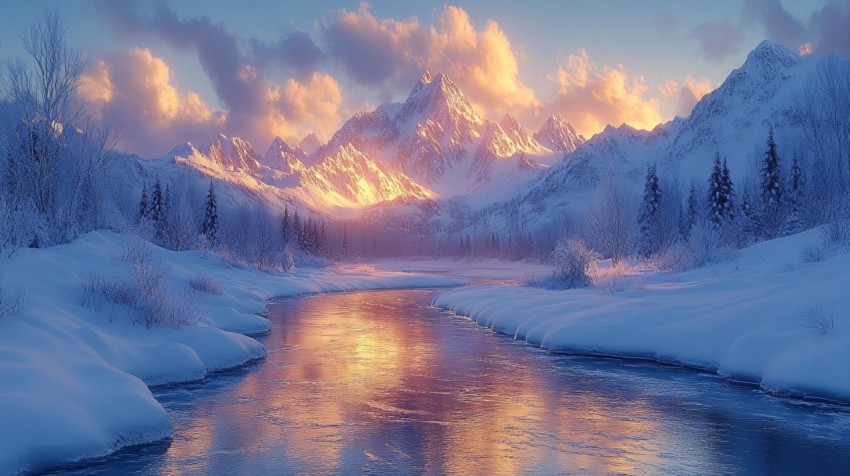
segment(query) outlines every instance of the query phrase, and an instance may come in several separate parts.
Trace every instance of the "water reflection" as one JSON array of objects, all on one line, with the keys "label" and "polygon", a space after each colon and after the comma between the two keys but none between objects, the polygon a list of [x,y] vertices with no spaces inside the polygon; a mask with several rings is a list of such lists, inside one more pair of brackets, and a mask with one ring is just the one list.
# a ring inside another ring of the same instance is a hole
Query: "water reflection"
[{"label": "water reflection", "polygon": [[274,329],[264,340],[270,356],[261,364],[189,387],[162,388],[157,395],[175,419],[175,437],[164,450],[131,452],[76,471],[83,473],[142,471],[146,473],[247,474],[329,474],[374,473],[487,474],[622,473],[724,474],[746,472],[838,472],[850,466],[850,418],[843,408],[789,402],[726,384],[713,377],[682,370],[620,362],[556,356],[491,333],[471,323],[428,307],[433,291],[388,291],[329,295],[282,301],[269,309]]}]

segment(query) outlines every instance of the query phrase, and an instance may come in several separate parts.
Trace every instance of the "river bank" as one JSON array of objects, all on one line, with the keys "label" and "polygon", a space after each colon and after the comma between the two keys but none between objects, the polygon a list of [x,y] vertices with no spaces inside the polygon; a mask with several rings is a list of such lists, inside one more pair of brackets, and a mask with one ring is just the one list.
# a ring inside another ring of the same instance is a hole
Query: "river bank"
[{"label": "river bank", "polygon": [[[0,443],[0,474],[39,470],[60,464],[108,454],[123,447],[163,439],[172,433],[172,423],[148,386],[201,380],[214,371],[236,367],[265,356],[266,349],[254,339],[243,334],[260,335],[271,329],[268,320],[258,315],[265,312],[267,301],[274,297],[364,289],[378,289],[459,285],[466,280],[423,274],[375,271],[367,268],[305,269],[292,274],[277,275],[235,267],[209,252],[171,252],[123,235],[104,231],[90,233],[69,244],[43,249],[22,249],[3,262],[4,297],[8,300],[21,296],[22,312],[0,320]],[[148,328],[127,305],[104,302],[102,290],[114,292],[118,283],[134,283],[142,259],[146,264],[144,269],[158,274],[168,295],[154,301],[164,309],[192,306],[191,320],[178,327],[165,323],[155,323]]]},{"label": "river bank", "polygon": [[824,246],[820,230],[811,231],[755,245],[701,268],[679,273],[649,272],[635,278],[621,277],[619,283],[606,282],[591,288],[555,291],[519,286],[476,286],[448,291],[436,297],[433,305],[467,316],[483,326],[552,351],[646,359],[710,370],[729,379],[752,383],[772,392],[850,402],[850,375],[845,367],[850,358],[850,295],[847,290],[850,255],[845,248]]}]

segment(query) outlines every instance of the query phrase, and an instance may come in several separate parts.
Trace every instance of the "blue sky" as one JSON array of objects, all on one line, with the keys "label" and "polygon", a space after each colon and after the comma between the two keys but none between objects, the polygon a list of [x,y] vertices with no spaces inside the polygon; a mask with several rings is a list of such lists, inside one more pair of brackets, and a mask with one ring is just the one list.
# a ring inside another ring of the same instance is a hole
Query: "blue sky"
[{"label": "blue sky", "polygon": [[[727,76],[762,39],[770,38],[796,50],[804,43],[815,44],[815,53],[846,52],[847,41],[829,39],[830,19],[850,12],[847,0],[763,0],[695,2],[663,1],[543,1],[518,3],[504,0],[443,2],[340,2],[232,1],[114,2],[37,0],[6,5],[0,23],[0,57],[6,59],[21,54],[19,34],[43,8],[54,8],[66,19],[70,43],[88,52],[93,62],[101,64],[92,86],[110,84],[114,94],[102,97],[104,114],[118,117],[131,129],[140,104],[119,103],[124,90],[129,98],[169,98],[162,112],[143,110],[147,119],[173,127],[150,128],[126,145],[150,144],[153,136],[163,143],[142,152],[155,153],[183,132],[197,142],[215,128],[263,142],[278,134],[291,141],[312,129],[326,137],[353,112],[390,100],[402,100],[424,67],[447,71],[484,115],[495,120],[508,111],[534,130],[550,113],[561,112],[583,133],[592,134],[609,122],[646,127],[688,112],[694,101]],[[133,89],[132,78],[119,79],[119,66],[142,76],[167,69],[167,84],[149,96]],[[205,42],[231,40],[237,45],[228,64],[227,53],[205,48]],[[283,59],[274,45],[295,35],[302,41]],[[607,102],[589,101],[592,95],[611,96]],[[267,48],[263,61],[254,43]],[[369,45],[381,46],[374,55]],[[199,58],[207,51],[206,63]]]}]

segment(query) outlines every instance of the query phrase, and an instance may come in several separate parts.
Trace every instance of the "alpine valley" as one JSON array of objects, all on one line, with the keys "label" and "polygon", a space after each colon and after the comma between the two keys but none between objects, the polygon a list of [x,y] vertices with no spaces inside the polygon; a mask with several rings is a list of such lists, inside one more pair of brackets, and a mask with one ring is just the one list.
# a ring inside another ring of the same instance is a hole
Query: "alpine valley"
[{"label": "alpine valley", "polygon": [[602,180],[614,179],[639,190],[648,162],[656,163],[662,176],[685,187],[692,183],[703,188],[716,153],[726,159],[733,177],[742,183],[756,173],[755,166],[770,128],[775,128],[779,151],[785,157],[810,153],[801,112],[803,89],[827,58],[803,57],[774,42],[764,41],[749,54],[744,64],[729,75],[719,88],[701,98],[687,118],[678,117],[647,132],[626,125],[610,126],[586,141],[560,114],[547,118],[533,134],[508,113],[497,122],[482,117],[448,75],[425,72],[403,102],[383,104],[372,111],[356,113],[324,144],[312,133],[297,144],[289,144],[278,138],[262,153],[242,138],[220,135],[201,147],[186,142],[158,159],[137,158],[129,187],[141,188],[141,183],[156,176],[185,178],[200,190],[197,179],[214,178],[224,183],[225,206],[257,201],[282,212],[285,207],[330,219],[363,219],[375,225],[421,235],[423,242],[440,235],[453,240],[459,235],[486,236],[493,233],[521,236],[559,225],[586,206]]}]

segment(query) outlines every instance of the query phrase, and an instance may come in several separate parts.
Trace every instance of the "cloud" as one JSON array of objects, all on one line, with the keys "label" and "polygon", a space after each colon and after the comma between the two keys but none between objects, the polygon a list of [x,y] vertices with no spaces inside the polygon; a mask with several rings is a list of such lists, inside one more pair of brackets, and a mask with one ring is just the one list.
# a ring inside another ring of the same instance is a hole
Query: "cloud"
[{"label": "cloud", "polygon": [[744,35],[741,28],[737,27],[728,19],[723,19],[719,20],[702,22],[691,30],[691,36],[698,41],[701,53],[708,59],[714,61],[720,61],[740,50],[744,39]]},{"label": "cloud", "polygon": [[321,62],[325,59],[325,55],[313,41],[311,36],[307,32],[301,31],[296,31],[280,37],[277,42],[271,44],[255,39],[250,40],[252,53],[256,62],[261,66],[270,64],[285,68],[292,68],[299,76],[307,77],[318,69]]},{"label": "cloud", "polygon": [[93,113],[119,128],[119,147],[146,155],[161,155],[169,147],[187,140],[205,140],[224,126],[227,117],[223,112],[211,110],[194,91],[181,95],[171,83],[170,69],[162,59],[154,56],[149,49],[136,48],[111,55],[92,64],[82,79],[80,91],[92,103]]},{"label": "cloud", "polygon": [[599,66],[592,61],[585,50],[581,50],[575,55],[570,55],[565,64],[560,65],[555,75],[550,78],[557,87],[557,92],[540,106],[527,120],[535,119],[539,122],[548,116],[559,112],[581,133],[588,137],[602,130],[606,125],[611,124],[616,126],[625,123],[637,128],[650,129],[662,122],[661,104],[658,98],[650,97],[648,93],[650,89],[643,77],[630,75],[622,66],[617,67]]},{"label": "cloud", "polygon": [[791,45],[798,46],[804,42],[805,28],[801,22],[784,9],[779,0],[745,0],[743,14],[744,20],[755,20],[763,25],[767,37],[779,42]]},{"label": "cloud", "polygon": [[[142,37],[156,36],[174,48],[196,52],[202,68],[211,81],[218,98],[226,109],[226,121],[222,128],[230,134],[238,135],[263,145],[278,135],[286,139],[295,139],[310,131],[326,131],[339,124],[340,90],[332,76],[307,71],[321,59],[317,48],[306,33],[298,32],[282,37],[278,43],[270,45],[254,40],[250,52],[243,50],[241,40],[221,23],[214,23],[208,17],[180,18],[162,2],[151,13],[142,12],[135,3],[100,1],[99,9],[115,28],[125,30],[128,34]],[[285,85],[275,84],[267,76],[264,69],[268,64],[287,65],[299,71],[298,78],[289,78]],[[306,105],[305,98],[315,100],[316,104]],[[311,114],[305,114],[305,109],[312,109]]]},{"label": "cloud", "polygon": [[680,81],[669,79],[659,88],[665,98],[675,104],[675,114],[682,117],[687,117],[691,112],[693,108],[702,97],[715,89],[710,80],[703,78],[697,78],[690,74]]},{"label": "cloud", "polygon": [[405,20],[379,19],[374,16],[367,4],[362,3],[357,11],[340,10],[316,23],[331,58],[341,65],[352,79],[363,85],[378,88],[391,81],[411,86],[425,69],[445,72],[463,89],[475,105],[489,112],[522,109],[536,106],[538,101],[533,91],[520,81],[517,58],[507,37],[496,22],[488,21],[480,31],[474,26],[465,10],[454,6],[446,6],[438,16],[436,25],[422,25],[416,17]]},{"label": "cloud", "polygon": [[810,31],[809,35],[813,41],[812,50],[818,54],[838,53],[850,57],[850,33],[848,33],[848,25],[850,25],[850,0],[841,1],[833,1],[827,4],[819,11],[814,12],[810,19]]},{"label": "cloud", "polygon": [[779,0],[746,0],[742,15],[744,21],[757,22],[763,27],[766,37],[803,53],[825,55],[831,53],[850,55],[850,36],[847,32],[847,26],[850,22],[850,0],[832,0],[819,9],[812,11],[807,21],[794,16],[787,11]]}]

